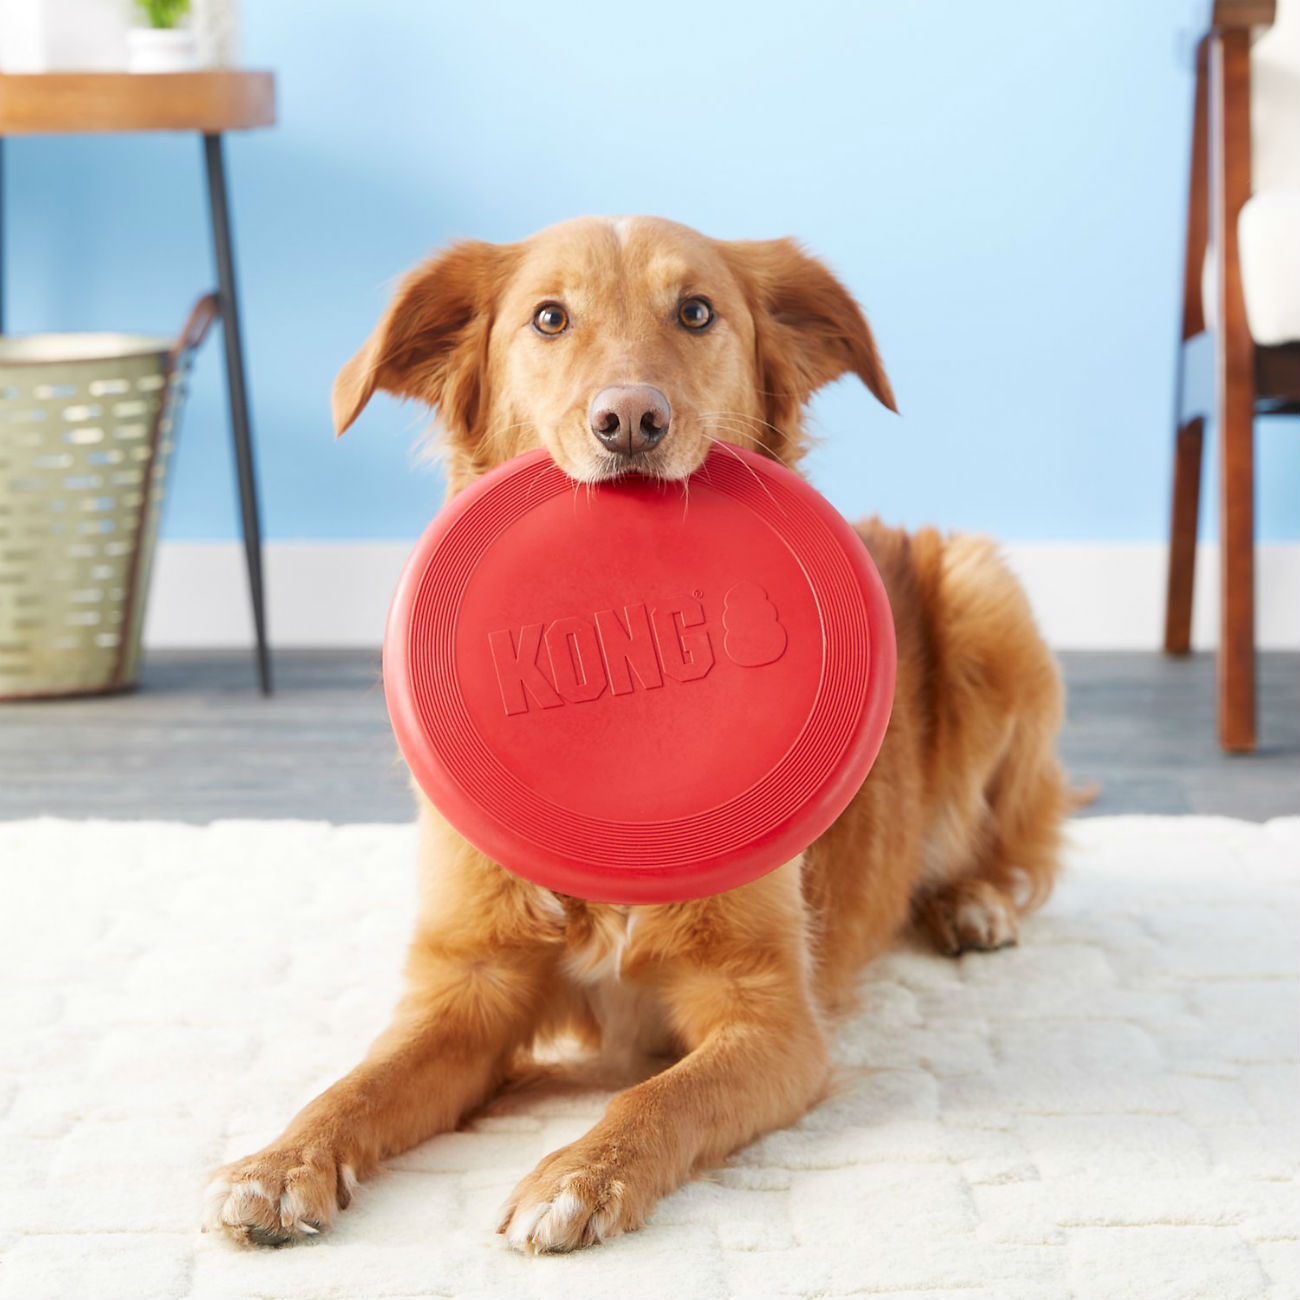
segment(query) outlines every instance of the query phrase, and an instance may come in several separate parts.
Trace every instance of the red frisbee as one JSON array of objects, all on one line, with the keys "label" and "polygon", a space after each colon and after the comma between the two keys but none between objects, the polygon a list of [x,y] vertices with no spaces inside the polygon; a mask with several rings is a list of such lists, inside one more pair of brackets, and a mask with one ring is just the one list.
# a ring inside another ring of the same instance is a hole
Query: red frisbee
[{"label": "red frisbee", "polygon": [[835,820],[865,779],[883,738],[893,699],[896,651],[889,601],[864,545],[835,509],[798,476],[762,456],[730,445],[716,447],[689,481],[669,483],[633,476],[591,486],[574,483],[542,450],[523,455],[474,482],[447,505],[420,539],[399,581],[383,647],[386,697],[398,744],[421,789],[465,838],[508,870],[566,895],[625,904],[684,900],[740,886],[795,857]]}]

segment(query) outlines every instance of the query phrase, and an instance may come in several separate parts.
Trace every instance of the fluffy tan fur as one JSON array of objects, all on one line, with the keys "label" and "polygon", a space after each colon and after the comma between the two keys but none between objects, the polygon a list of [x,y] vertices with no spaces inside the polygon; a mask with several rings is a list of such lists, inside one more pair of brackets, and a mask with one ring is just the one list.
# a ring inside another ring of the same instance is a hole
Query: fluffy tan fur
[{"label": "fluffy tan fur", "polygon": [[[829,1074],[825,1024],[851,1002],[856,973],[912,922],[948,954],[1015,942],[1018,918],[1050,892],[1068,795],[1053,749],[1063,710],[1059,676],[1019,587],[988,540],[923,531],[911,536],[872,520],[859,528],[891,593],[900,664],[892,720],[875,768],[842,818],[798,859],[741,889],[688,903],[626,908],[565,899],[511,875],[466,843],[421,799],[422,902],[408,964],[408,989],[391,1023],[356,1070],[309,1104],[267,1148],[220,1171],[210,1192],[208,1222],[241,1240],[276,1244],[323,1228],[383,1159],[457,1125],[491,1098],[537,1046],[565,1033],[613,1053],[664,1053],[671,1063],[617,1095],[589,1134],[544,1159],[506,1201],[500,1228],[519,1249],[566,1251],[639,1226],[660,1196],[763,1132],[792,1121],[824,1096]],[[570,221],[515,245],[458,244],[408,275],[369,342],[342,370],[335,389],[336,426],[345,430],[377,388],[420,399],[438,410],[452,493],[502,460],[540,443],[576,478],[596,481],[622,470],[586,427],[590,395],[610,383],[654,383],[673,404],[671,433],[633,467],[674,479],[691,473],[717,437],[749,444],[792,466],[804,453],[803,406],[817,388],[852,371],[891,409],[893,396],[866,319],[840,282],[792,242],[720,242],[658,219]],[[708,332],[692,335],[675,321],[678,302],[706,295],[717,314]],[[564,303],[571,325],[560,338],[542,338],[530,323],[542,302]]]}]

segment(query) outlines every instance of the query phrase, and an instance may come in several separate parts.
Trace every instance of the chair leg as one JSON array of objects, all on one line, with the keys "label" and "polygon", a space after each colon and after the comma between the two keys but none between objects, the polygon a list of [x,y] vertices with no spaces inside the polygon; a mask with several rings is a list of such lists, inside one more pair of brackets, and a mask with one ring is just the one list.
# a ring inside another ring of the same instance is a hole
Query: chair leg
[{"label": "chair leg", "polygon": [[1209,159],[1208,128],[1208,39],[1202,39],[1197,50],[1185,239],[1181,333],[1177,356],[1174,402],[1176,432],[1165,616],[1164,649],[1170,655],[1187,655],[1190,650],[1203,443],[1205,420],[1203,415],[1187,418],[1185,383],[1188,354],[1186,343],[1206,329],[1201,292],[1202,271],[1207,249],[1209,216],[1208,183]]},{"label": "chair leg", "polygon": [[1255,636],[1254,619],[1253,416],[1250,390],[1241,399],[1228,390],[1220,403],[1220,523],[1221,617],[1218,671],[1219,734],[1224,750],[1245,752],[1256,748]]},{"label": "chair leg", "polygon": [[1216,412],[1220,454],[1220,497],[1221,619],[1218,664],[1219,740],[1225,751],[1253,751],[1256,741],[1254,614],[1253,431],[1254,401],[1254,348],[1245,314],[1237,249],[1237,215],[1250,192],[1250,73],[1248,32],[1234,30],[1216,36],[1212,56],[1212,204],[1220,317],[1215,334],[1217,394]]},{"label": "chair leg", "polygon": [[1167,654],[1186,655],[1190,650],[1190,641],[1196,554],[1204,424],[1204,419],[1198,417],[1178,430],[1176,440],[1167,583],[1164,647]]}]

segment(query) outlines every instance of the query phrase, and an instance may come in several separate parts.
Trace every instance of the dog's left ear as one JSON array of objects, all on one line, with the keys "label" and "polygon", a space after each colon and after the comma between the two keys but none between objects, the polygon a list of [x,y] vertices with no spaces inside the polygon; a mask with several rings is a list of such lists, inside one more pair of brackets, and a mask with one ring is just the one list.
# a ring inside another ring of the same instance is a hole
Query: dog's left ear
[{"label": "dog's left ear", "polygon": [[894,395],[869,325],[852,295],[821,261],[804,252],[794,239],[719,242],[718,247],[748,292],[755,323],[760,379],[768,409],[768,421],[792,436],[800,427],[803,405],[819,389],[849,372],[856,374],[876,398],[891,411],[897,411]]},{"label": "dog's left ear", "polygon": [[454,436],[471,437],[484,410],[487,350],[495,301],[516,257],[515,246],[464,240],[410,271],[401,281],[389,307],[365,345],[341,369],[333,386],[332,403],[336,437],[352,424],[377,389],[403,397],[416,398],[437,409],[440,422]]}]

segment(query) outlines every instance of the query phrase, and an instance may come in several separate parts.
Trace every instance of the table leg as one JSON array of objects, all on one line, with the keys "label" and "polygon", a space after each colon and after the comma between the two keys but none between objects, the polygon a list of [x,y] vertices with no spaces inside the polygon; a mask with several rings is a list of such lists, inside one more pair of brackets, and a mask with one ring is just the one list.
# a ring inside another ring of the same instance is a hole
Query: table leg
[{"label": "table leg", "polygon": [[224,342],[229,405],[240,498],[242,526],[257,645],[257,662],[262,692],[271,693],[271,666],[266,634],[260,522],[247,397],[222,141],[221,134],[204,134],[203,143]]}]

